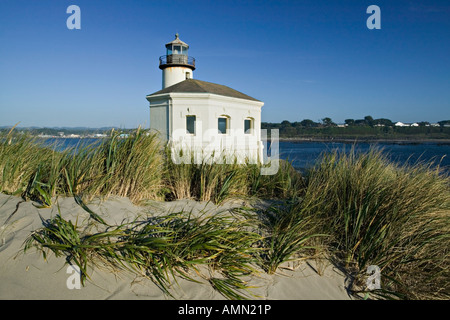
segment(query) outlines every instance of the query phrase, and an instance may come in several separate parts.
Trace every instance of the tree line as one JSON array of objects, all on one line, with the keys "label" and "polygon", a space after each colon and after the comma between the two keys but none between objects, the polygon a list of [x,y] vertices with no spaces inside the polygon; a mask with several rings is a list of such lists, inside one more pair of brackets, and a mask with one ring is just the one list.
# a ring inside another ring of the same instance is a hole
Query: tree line
[{"label": "tree line", "polygon": [[362,119],[345,119],[344,125],[338,126],[330,117],[326,117],[317,122],[307,119],[300,121],[292,122],[285,120],[280,123],[261,122],[261,129],[278,129],[281,138],[309,137],[314,138],[359,138],[363,137],[368,138],[416,138],[425,139],[429,138],[438,139],[450,139],[450,120],[439,121],[437,126],[425,121],[417,122],[417,126],[409,126],[403,127],[395,126],[395,123],[389,119],[381,118],[375,119],[371,116],[367,116]]}]

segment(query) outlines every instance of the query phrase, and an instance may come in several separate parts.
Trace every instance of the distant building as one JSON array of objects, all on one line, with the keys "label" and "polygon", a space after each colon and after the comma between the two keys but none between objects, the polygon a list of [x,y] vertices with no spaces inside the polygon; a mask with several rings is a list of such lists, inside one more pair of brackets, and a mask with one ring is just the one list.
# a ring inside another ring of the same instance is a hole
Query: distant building
[{"label": "distant building", "polygon": [[402,127],[418,127],[421,126],[417,123],[411,123],[413,124],[409,123],[410,124],[406,123],[399,122],[395,123],[395,126]]},{"label": "distant building", "polygon": [[159,67],[162,71],[162,89],[146,96],[150,104],[150,128],[159,132],[161,139],[168,142],[174,150],[189,150],[202,153],[202,159],[223,154],[236,156],[240,160],[247,159],[254,163],[258,161],[262,162],[263,146],[261,139],[261,109],[264,103],[243,93],[223,85],[194,79],[193,72],[196,67],[194,58],[188,55],[188,45],[180,39],[177,33],[174,40],[166,44],[166,55],[160,57]]}]

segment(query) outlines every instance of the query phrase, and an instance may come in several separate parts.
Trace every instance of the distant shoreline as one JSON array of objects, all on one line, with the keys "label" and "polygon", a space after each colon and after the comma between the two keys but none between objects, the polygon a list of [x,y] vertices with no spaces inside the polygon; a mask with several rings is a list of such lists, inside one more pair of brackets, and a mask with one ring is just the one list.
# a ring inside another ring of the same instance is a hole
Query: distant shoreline
[{"label": "distant shoreline", "polygon": [[403,144],[422,144],[429,143],[446,145],[450,145],[450,139],[438,139],[416,138],[407,139],[391,138],[393,139],[385,138],[387,139],[379,138],[318,138],[308,138],[304,137],[286,138],[281,138],[280,136],[279,141],[282,142],[318,142],[327,142],[350,143],[380,143]]},{"label": "distant shoreline", "polygon": [[[349,143],[384,143],[406,145],[411,144],[425,144],[427,143],[443,145],[450,145],[450,139],[445,139],[411,138],[406,139],[394,138],[339,138],[323,138],[301,137],[285,138],[287,137],[280,137],[279,140],[281,142],[291,142],[295,143],[312,142],[321,142],[328,143],[326,142]],[[89,136],[77,137],[63,136],[65,137],[55,136],[50,136],[46,137],[38,136],[38,138],[45,139],[102,139],[106,137],[91,137]]]}]

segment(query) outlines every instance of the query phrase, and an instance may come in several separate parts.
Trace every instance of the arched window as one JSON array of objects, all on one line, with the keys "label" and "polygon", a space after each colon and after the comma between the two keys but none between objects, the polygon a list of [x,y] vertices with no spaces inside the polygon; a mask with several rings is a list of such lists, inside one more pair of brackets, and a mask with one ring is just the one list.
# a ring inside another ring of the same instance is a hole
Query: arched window
[{"label": "arched window", "polygon": [[230,117],[226,115],[220,115],[218,119],[218,133],[221,134],[228,134],[230,129]]},{"label": "arched window", "polygon": [[253,134],[254,132],[254,119],[252,118],[246,118],[244,121],[244,133],[247,134]]}]

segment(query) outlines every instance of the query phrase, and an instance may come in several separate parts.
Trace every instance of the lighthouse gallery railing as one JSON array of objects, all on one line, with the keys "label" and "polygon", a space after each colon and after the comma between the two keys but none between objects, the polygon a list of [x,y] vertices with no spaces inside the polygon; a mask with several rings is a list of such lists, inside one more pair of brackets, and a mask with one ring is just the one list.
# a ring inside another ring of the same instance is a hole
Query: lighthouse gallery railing
[{"label": "lighthouse gallery railing", "polygon": [[159,58],[160,62],[160,67],[161,65],[172,64],[183,65],[187,65],[195,67],[195,58],[180,54],[173,54],[171,55],[166,55],[162,56]]}]

